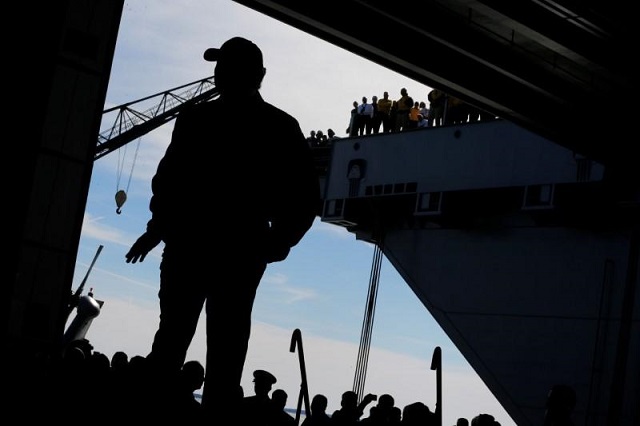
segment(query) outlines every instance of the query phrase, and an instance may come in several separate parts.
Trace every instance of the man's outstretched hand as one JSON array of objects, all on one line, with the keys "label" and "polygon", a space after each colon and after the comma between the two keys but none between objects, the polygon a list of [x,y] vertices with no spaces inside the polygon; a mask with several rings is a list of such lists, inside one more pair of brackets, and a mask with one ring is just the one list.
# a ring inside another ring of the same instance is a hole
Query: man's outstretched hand
[{"label": "man's outstretched hand", "polygon": [[127,254],[125,255],[127,263],[137,263],[138,261],[143,262],[147,254],[161,242],[161,238],[158,237],[147,232],[146,232],[140,236],[133,245]]}]

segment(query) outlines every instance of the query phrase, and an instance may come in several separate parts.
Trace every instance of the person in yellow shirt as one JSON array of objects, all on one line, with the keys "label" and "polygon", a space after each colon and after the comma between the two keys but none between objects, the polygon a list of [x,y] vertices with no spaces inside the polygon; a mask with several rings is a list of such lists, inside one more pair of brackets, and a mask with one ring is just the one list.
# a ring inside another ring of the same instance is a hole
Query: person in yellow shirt
[{"label": "person in yellow shirt", "polygon": [[[393,126],[391,122],[391,114],[392,100],[389,99],[389,92],[385,91],[382,98],[378,99],[377,104],[377,112],[382,128],[383,133],[391,132],[393,130]],[[378,133],[375,129],[374,127],[374,132]]]},{"label": "person in yellow shirt", "polygon": [[394,131],[398,132],[407,129],[408,125],[409,117],[409,112],[414,103],[412,98],[410,97],[406,88],[402,88],[400,92],[402,97],[397,101],[397,113],[394,127]]}]

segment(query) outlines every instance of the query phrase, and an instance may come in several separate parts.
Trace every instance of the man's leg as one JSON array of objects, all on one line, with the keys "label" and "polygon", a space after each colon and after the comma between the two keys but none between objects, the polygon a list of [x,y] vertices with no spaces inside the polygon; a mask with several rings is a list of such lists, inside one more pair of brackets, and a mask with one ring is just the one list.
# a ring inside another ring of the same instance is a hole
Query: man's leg
[{"label": "man's leg", "polygon": [[192,264],[184,262],[168,261],[164,258],[161,267],[159,296],[160,304],[160,320],[158,329],[155,334],[151,351],[147,357],[149,372],[145,386],[149,389],[150,399],[145,411],[150,419],[161,420],[173,410],[173,405],[177,400],[178,381],[180,370],[185,361],[186,354],[195,332],[199,316],[202,310],[205,298],[204,287],[201,282],[203,273],[198,274]]},{"label": "man's leg", "polygon": [[206,295],[205,290],[206,286],[202,284],[203,276],[202,269],[195,267],[191,262],[162,261],[159,296],[160,306],[160,320],[159,327],[155,334],[151,352],[148,357],[156,365],[164,369],[179,371],[185,361],[186,354],[195,333]]},{"label": "man's leg", "polygon": [[207,324],[207,360],[205,380],[203,392],[203,403],[210,416],[214,416],[219,407],[232,407],[239,404],[242,390],[240,386],[251,330],[251,315],[257,288],[266,268],[266,263],[262,262],[237,263],[233,262],[228,266],[230,270],[228,274],[233,279],[229,283],[211,286],[206,302]]}]

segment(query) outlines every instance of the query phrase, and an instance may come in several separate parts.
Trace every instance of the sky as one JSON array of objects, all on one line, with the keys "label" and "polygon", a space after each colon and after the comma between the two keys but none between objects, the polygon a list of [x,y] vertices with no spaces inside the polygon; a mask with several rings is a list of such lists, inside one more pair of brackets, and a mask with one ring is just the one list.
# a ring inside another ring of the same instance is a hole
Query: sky
[{"label": "sky", "polygon": [[[104,110],[214,75],[213,64],[202,60],[204,49],[219,46],[230,37],[241,36],[253,41],[262,49],[267,72],[261,91],[263,98],[297,118],[306,136],[312,130],[334,129],[338,136],[345,137],[353,101],[389,93],[391,99],[398,99],[402,87],[417,101],[426,100],[429,87],[229,0],[193,0],[182,2],[164,0],[129,0],[125,2]],[[353,387],[370,278],[374,259],[374,247],[335,225],[317,220],[284,262],[270,264],[259,287],[252,316],[252,332],[242,383],[246,395],[253,393],[252,373],[256,368],[269,370],[278,378],[274,388],[282,388],[289,394],[288,407],[296,407],[299,397],[301,378],[298,350],[289,352],[293,331],[300,329],[310,398],[319,392],[329,397],[328,413],[339,408],[341,394]],[[94,320],[86,336],[97,351],[112,356],[113,352],[123,350],[130,356],[148,354],[158,323],[159,267],[163,244],[150,253],[143,263],[126,264],[125,253],[143,231],[149,218],[150,181],[170,139],[174,122],[170,122],[95,162],[85,213],[73,284],[74,291],[86,277],[85,294],[92,288],[95,298],[105,303],[99,316]],[[386,258],[382,263],[364,393],[391,394],[400,408],[419,400],[434,410],[436,401],[436,372],[429,368],[435,347],[442,348],[443,425],[453,425],[460,416],[470,420],[479,413],[490,413],[504,426],[515,424]],[[186,358],[205,361],[204,327],[200,326]],[[234,278],[219,276],[215,269],[205,278],[226,285]],[[118,213],[114,195],[122,189],[128,197]],[[269,144],[277,136],[264,134],[256,128],[256,137]],[[226,158],[211,158],[212,167],[225,167]],[[104,246],[92,269],[88,269],[100,246]],[[114,124],[104,119],[101,130]]]}]

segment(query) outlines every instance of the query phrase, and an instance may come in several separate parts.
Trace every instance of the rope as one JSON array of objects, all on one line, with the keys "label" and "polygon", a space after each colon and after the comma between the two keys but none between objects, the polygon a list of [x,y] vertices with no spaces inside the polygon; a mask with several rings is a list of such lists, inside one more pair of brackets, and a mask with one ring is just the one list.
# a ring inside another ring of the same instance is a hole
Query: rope
[{"label": "rope", "polygon": [[127,146],[124,147],[124,153],[119,150],[118,151],[117,172],[116,189],[116,193],[120,188],[120,180],[122,175],[122,171],[124,166],[124,160],[126,156]]},{"label": "rope", "polygon": [[129,188],[132,178],[134,168],[137,158],[141,139],[139,137],[136,145],[136,149],[132,163],[128,181],[126,189],[126,192],[128,192]]},{"label": "rope", "polygon": [[116,204],[117,206],[116,213],[119,214],[121,213],[121,208],[127,198],[127,194],[131,183],[133,172],[137,158],[140,144],[141,138],[138,138],[136,149],[132,163],[130,172],[126,188],[126,190],[120,190],[120,180],[124,163],[124,159],[126,156],[126,145],[125,148],[125,154],[121,156],[119,155],[116,187]]},{"label": "rope", "polygon": [[383,259],[382,242],[375,246],[366,305],[362,329],[355,376],[354,381],[353,390],[358,396],[358,400],[361,401],[364,395],[364,391],[371,340],[379,282],[382,259]]}]

